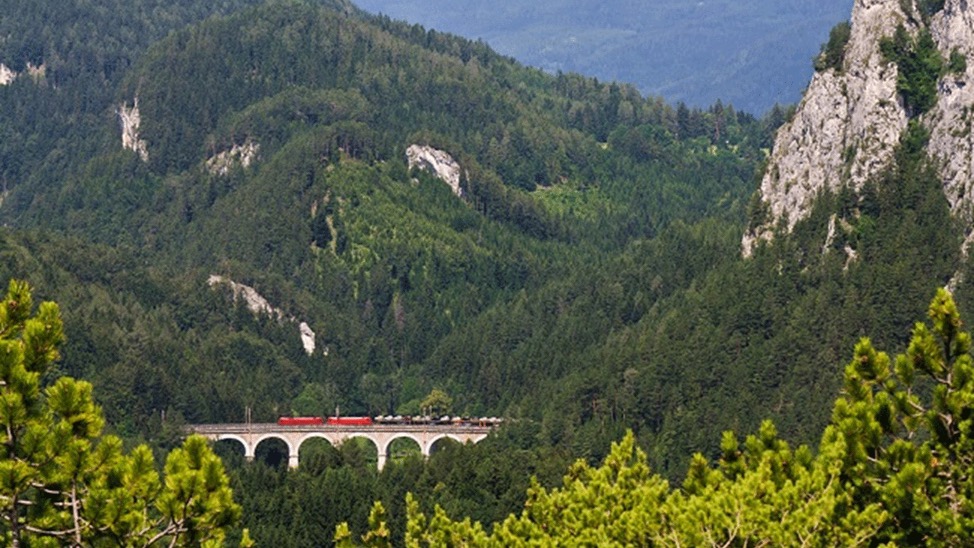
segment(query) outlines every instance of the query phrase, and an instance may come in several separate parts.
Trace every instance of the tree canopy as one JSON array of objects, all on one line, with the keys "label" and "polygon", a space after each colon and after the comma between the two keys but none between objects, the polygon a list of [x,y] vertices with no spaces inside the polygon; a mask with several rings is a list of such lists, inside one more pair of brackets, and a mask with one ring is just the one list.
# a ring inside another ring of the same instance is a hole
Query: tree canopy
[{"label": "tree canopy", "polygon": [[[804,445],[794,449],[779,437],[770,420],[742,443],[733,432],[724,432],[718,461],[712,466],[703,455],[695,454],[683,484],[675,488],[649,469],[645,453],[636,446],[631,431],[615,445],[599,468],[580,461],[570,468],[560,488],[546,489],[534,482],[523,511],[495,525],[489,534],[479,522],[453,520],[438,506],[430,516],[421,511],[415,499],[407,495],[406,545],[414,546],[468,545],[485,546],[570,545],[628,546],[637,545],[724,546],[734,545],[819,546],[885,545],[890,546],[959,546],[969,542],[974,529],[974,385],[970,334],[965,331],[952,296],[941,288],[928,307],[929,323],[916,323],[907,350],[892,359],[863,337],[845,369],[844,389],[816,451]],[[370,518],[371,530],[361,537],[367,546],[379,546],[388,535],[381,503],[376,503]],[[348,539],[347,527],[339,526],[336,540]]]}]

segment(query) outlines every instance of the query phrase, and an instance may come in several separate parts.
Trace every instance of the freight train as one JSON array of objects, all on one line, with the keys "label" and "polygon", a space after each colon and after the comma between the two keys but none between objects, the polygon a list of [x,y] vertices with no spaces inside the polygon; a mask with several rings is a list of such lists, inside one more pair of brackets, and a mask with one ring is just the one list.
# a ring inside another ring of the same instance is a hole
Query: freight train
[{"label": "freight train", "polygon": [[365,416],[329,417],[279,417],[277,424],[283,426],[315,426],[319,425],[338,426],[403,425],[443,425],[466,426],[497,426],[504,420],[496,417],[484,417],[478,418],[441,416],[418,416],[386,415],[373,418]]}]

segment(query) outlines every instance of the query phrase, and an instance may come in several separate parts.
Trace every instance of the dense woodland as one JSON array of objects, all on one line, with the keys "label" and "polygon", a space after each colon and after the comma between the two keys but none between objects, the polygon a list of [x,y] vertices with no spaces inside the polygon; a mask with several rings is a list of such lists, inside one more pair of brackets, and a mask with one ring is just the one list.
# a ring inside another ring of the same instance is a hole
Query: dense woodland
[{"label": "dense woodland", "polygon": [[[406,491],[427,514],[438,504],[455,521],[469,517],[489,528],[524,506],[531,477],[551,488],[577,457],[595,465],[631,430],[652,471],[674,482],[684,478],[695,452],[713,460],[721,456],[721,432],[753,433],[769,418],[782,438],[796,444],[818,444],[842,385],[843,366],[859,337],[868,336],[881,348],[902,347],[936,289],[969,268],[959,257],[961,234],[915,133],[903,141],[894,166],[864,192],[822,196],[814,213],[791,234],[741,260],[739,242],[746,225],[764,219],[759,201],[751,200],[775,131],[791,113],[778,107],[759,117],[720,103],[700,110],[641,95],[628,85],[526,68],[478,43],[364,13],[343,2],[136,2],[42,1],[16,3],[0,24],[0,61],[16,71],[44,64],[45,73],[0,86],[0,279],[29,279],[38,298],[61,303],[66,339],[51,378],[70,376],[91,381],[110,431],[132,445],[144,441],[161,456],[177,444],[185,423],[242,421],[248,408],[257,422],[292,414],[414,414],[434,388],[452,397],[447,414],[504,416],[511,425],[478,446],[444,448],[426,462],[406,450],[378,475],[371,446],[307,447],[299,471],[282,469],[280,448],[268,447],[254,465],[219,444],[243,518],[230,537],[239,539],[245,526],[256,543],[301,546],[331,536],[342,521],[358,536],[368,530],[371,502],[381,500],[395,540],[406,534]],[[463,166],[463,199],[427,172],[408,168],[404,149],[419,142],[447,151]],[[287,317],[253,314],[227,290],[206,284],[214,273],[254,287]],[[149,161],[121,147],[119,111],[137,100]],[[220,174],[207,168],[209,158],[248,142],[260,145],[256,163]],[[826,250],[823,218],[855,209],[855,224]],[[290,317],[306,321],[317,334],[317,351],[306,355]],[[974,296],[964,282],[953,293],[960,310],[970,310]],[[840,251],[848,243],[860,258],[850,263]]]}]

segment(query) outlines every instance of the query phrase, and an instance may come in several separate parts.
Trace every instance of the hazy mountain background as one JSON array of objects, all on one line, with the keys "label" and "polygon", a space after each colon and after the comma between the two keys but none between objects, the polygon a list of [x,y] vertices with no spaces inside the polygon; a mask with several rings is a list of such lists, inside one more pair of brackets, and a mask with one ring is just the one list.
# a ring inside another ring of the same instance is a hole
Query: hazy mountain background
[{"label": "hazy mountain background", "polygon": [[796,103],[812,75],[812,60],[834,24],[848,19],[853,0],[740,0],[665,0],[605,2],[593,0],[554,0],[543,2],[455,0],[361,0],[356,4],[365,10],[486,42],[496,51],[548,71],[577,72],[603,79],[631,83],[647,94],[660,95],[672,103],[683,101],[692,106],[706,107],[718,99],[748,112],[761,115],[775,103]]}]

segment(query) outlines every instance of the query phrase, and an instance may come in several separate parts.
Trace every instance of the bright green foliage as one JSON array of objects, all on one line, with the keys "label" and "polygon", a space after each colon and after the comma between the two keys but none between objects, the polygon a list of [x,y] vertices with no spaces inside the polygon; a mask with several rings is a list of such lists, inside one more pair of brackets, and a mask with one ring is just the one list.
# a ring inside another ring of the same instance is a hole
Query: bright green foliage
[{"label": "bright green foliage", "polygon": [[[615,445],[601,468],[592,468],[580,460],[570,468],[562,488],[548,491],[535,484],[530,490],[525,510],[519,518],[510,518],[495,530],[494,536],[504,543],[519,538],[550,538],[569,543],[573,538],[590,545],[603,545],[607,543],[644,545],[659,534],[664,516],[659,515],[658,510],[668,491],[668,483],[650,472],[644,453],[635,446],[634,436],[629,435]],[[551,523],[559,523],[558,527],[552,528]]]},{"label": "bright green foliage", "polygon": [[[451,521],[439,506],[428,519],[411,496],[407,497],[407,546],[466,545],[495,546],[551,545],[804,546],[958,546],[968,544],[974,531],[974,410],[974,369],[970,335],[964,331],[955,303],[948,291],[940,289],[927,311],[931,324],[917,323],[907,351],[892,360],[864,338],[856,347],[852,361],[846,366],[844,395],[835,403],[832,421],[823,434],[817,455],[804,445],[793,451],[768,420],[741,445],[731,432],[724,433],[719,462],[713,468],[700,453],[693,458],[682,489],[671,490],[667,482],[650,471],[645,454],[637,448],[631,432],[615,445],[601,467],[592,468],[581,460],[570,468],[560,489],[547,490],[533,482],[523,512],[496,525],[489,536],[478,523]],[[382,536],[383,520],[365,537]]]},{"label": "bright green foliage", "polygon": [[836,403],[833,419],[837,435],[845,438],[848,450],[843,468],[844,477],[864,499],[882,504],[891,514],[890,527],[883,529],[884,537],[897,543],[954,546],[969,542],[974,526],[974,484],[970,475],[974,461],[974,422],[974,368],[970,353],[971,335],[964,331],[954,300],[946,290],[940,289],[927,312],[932,325],[916,324],[907,352],[892,360],[884,353],[875,351],[867,338],[857,345],[854,360],[846,367],[846,396]]},{"label": "bright green foliage", "polygon": [[732,434],[726,432],[721,446],[723,456],[717,469],[710,469],[701,454],[694,457],[683,491],[671,494],[663,511],[667,514],[672,528],[666,535],[667,540],[685,545],[743,544],[750,545],[801,545],[808,543],[819,546],[858,545],[873,537],[885,514],[876,504],[862,509],[850,508],[853,496],[840,481],[842,442],[824,444],[816,458],[805,445],[793,452],[777,435],[773,425],[766,420],[757,436],[749,436],[741,450]]},{"label": "bright green foliage", "polygon": [[381,502],[376,501],[373,506],[369,516],[369,529],[363,537],[364,545],[373,548],[389,548],[392,546],[391,539],[391,535],[386,525],[386,512]]},{"label": "bright green foliage", "polygon": [[43,302],[32,317],[31,289],[25,282],[11,281],[0,311],[0,532],[7,546],[89,545],[101,542],[128,546],[175,545],[220,545],[224,537],[223,528],[239,519],[240,508],[233,501],[223,466],[202,437],[191,437],[167,459],[164,482],[159,478],[150,449],[141,445],[125,456],[119,438],[101,435],[104,424],[101,409],[94,401],[91,384],[62,376],[42,391],[42,380],[56,359],[63,336],[59,309],[55,303]]},{"label": "bright green foliage", "polygon": [[440,414],[449,413],[453,402],[452,398],[445,392],[441,389],[435,388],[420,402],[420,407],[424,412]]},{"label": "bright green foliage", "polygon": [[339,548],[349,548],[355,546],[355,544],[351,539],[351,533],[348,524],[345,522],[337,524],[334,536],[335,545]]}]

